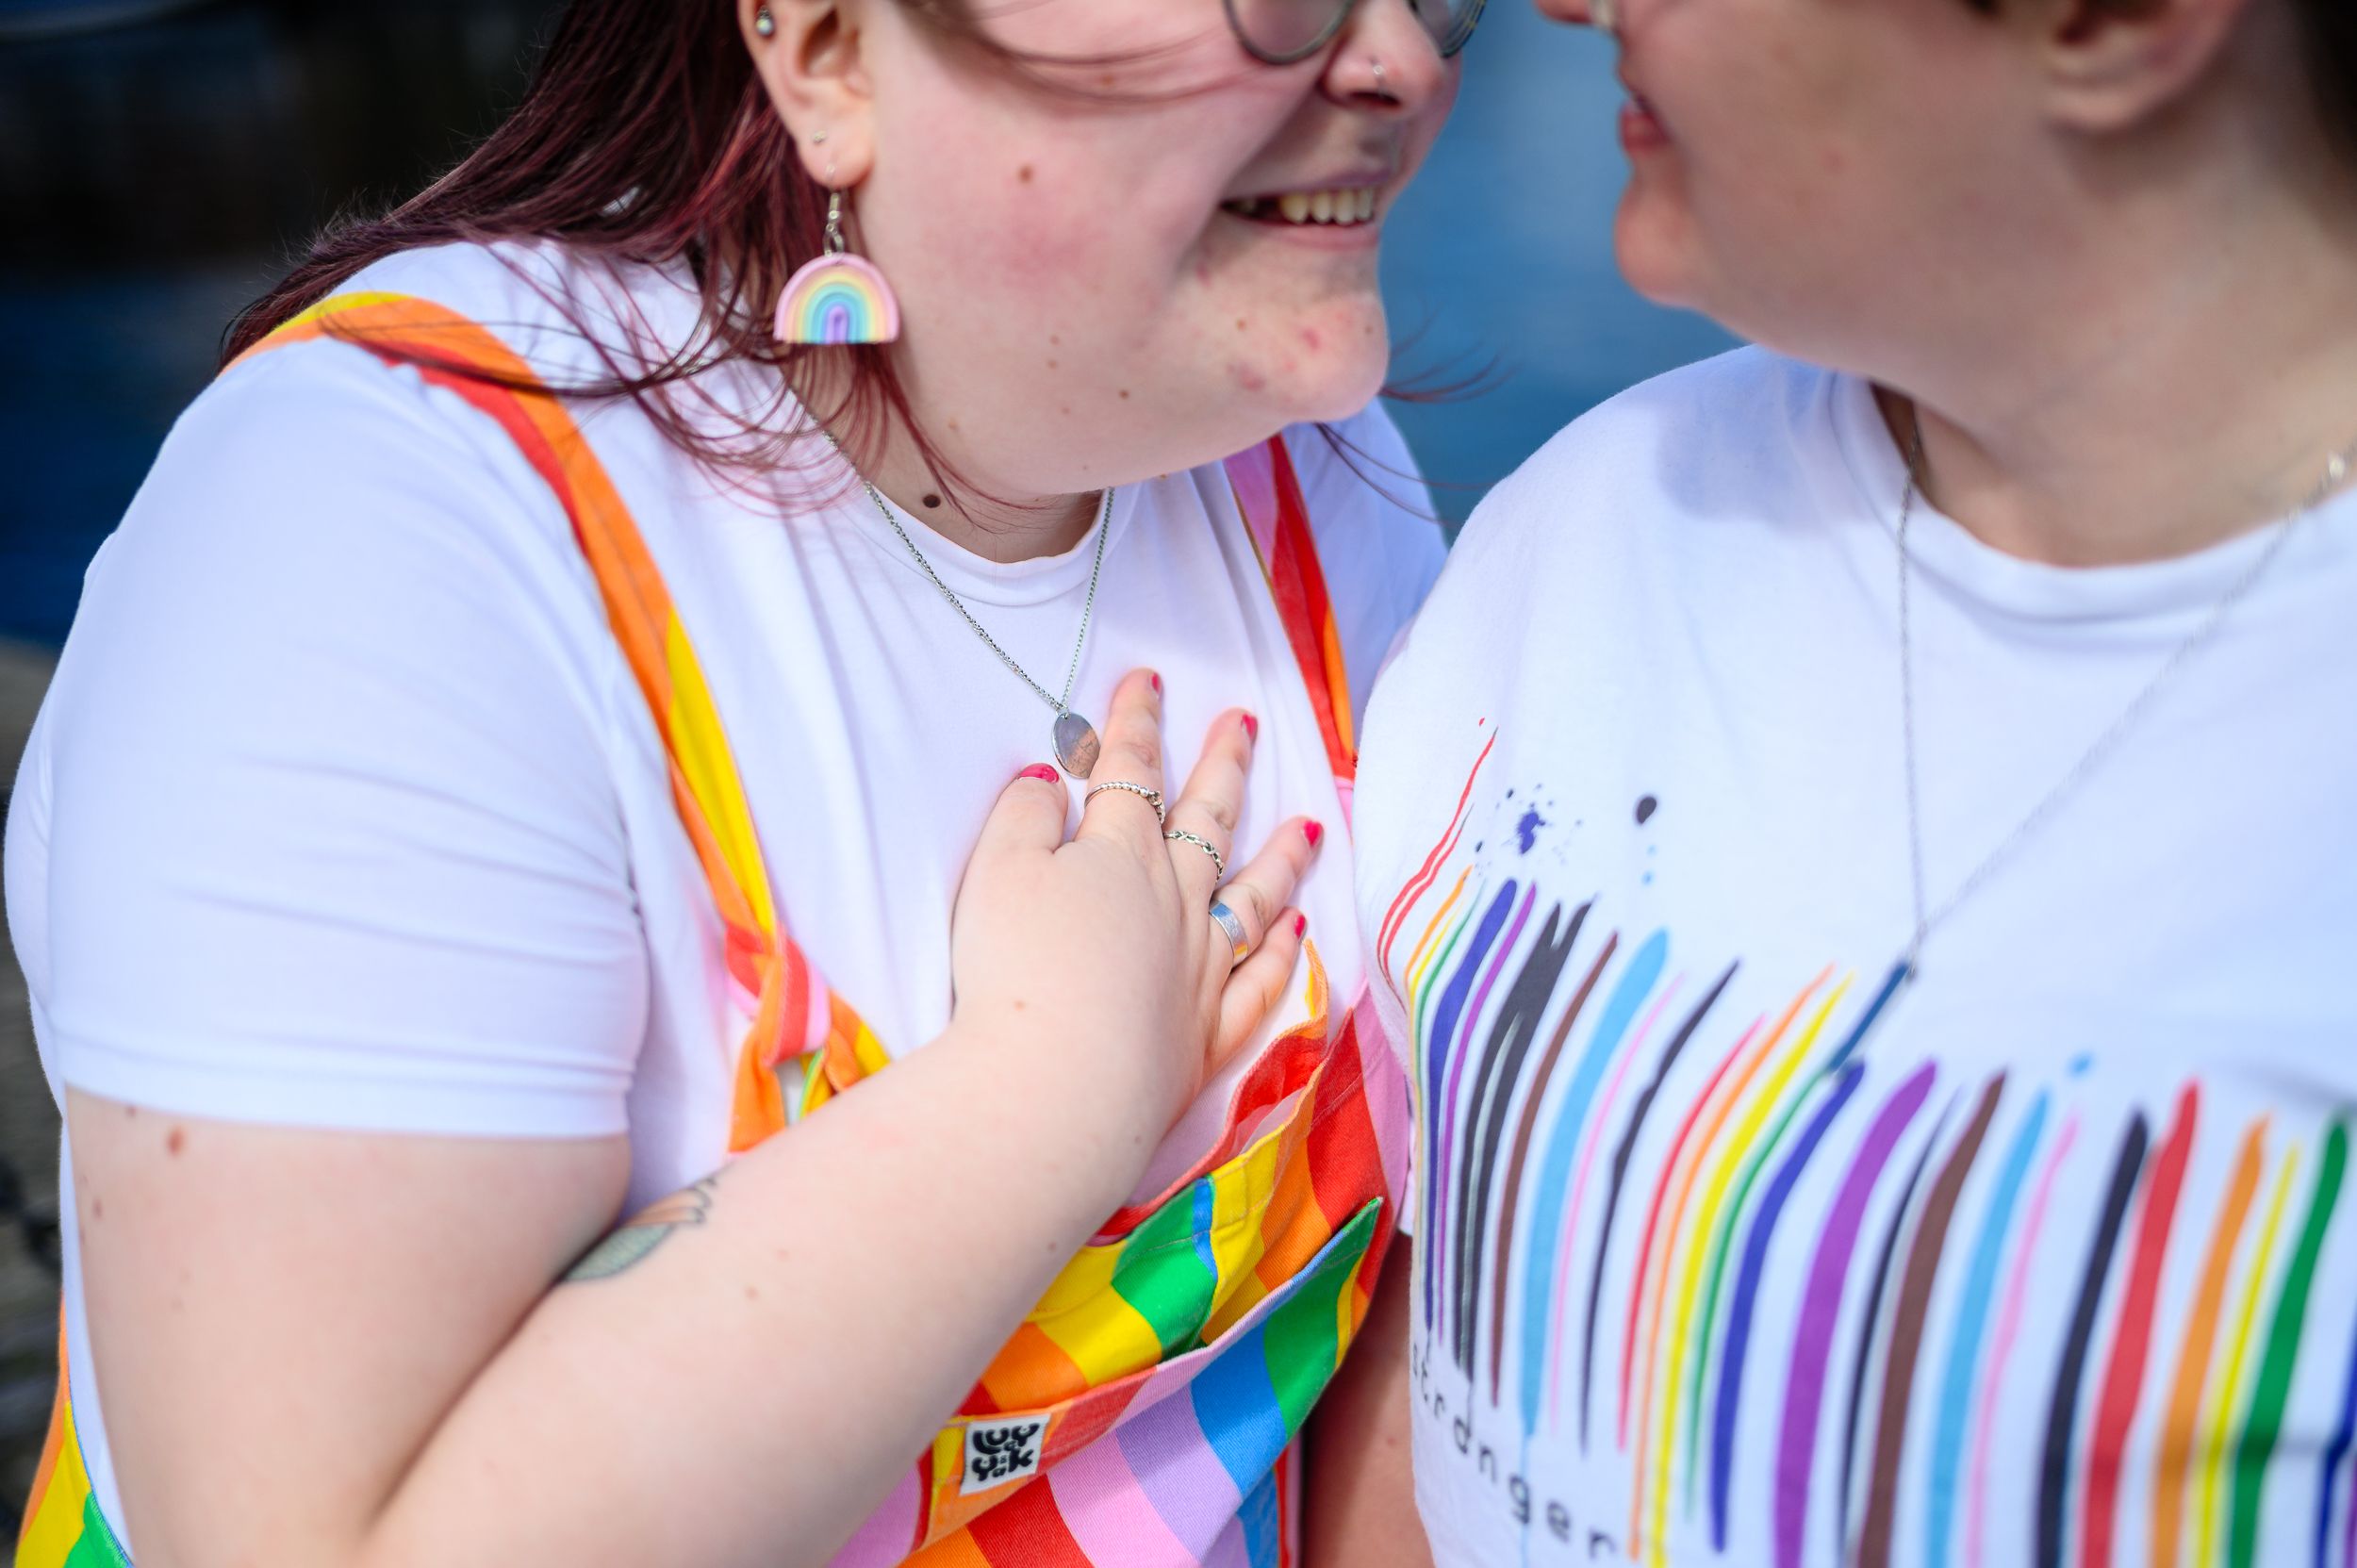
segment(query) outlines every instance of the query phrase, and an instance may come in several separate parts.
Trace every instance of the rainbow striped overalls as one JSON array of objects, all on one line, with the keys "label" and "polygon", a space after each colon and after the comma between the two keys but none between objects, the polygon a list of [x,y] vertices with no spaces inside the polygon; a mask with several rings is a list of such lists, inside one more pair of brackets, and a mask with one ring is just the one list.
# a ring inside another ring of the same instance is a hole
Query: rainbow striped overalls
[{"label": "rainbow striped overalls", "polygon": [[[1211,1564],[1280,1568],[1294,1561],[1297,1485],[1293,1441],[1363,1319],[1404,1184],[1409,1105],[1405,1079],[1390,1050],[1363,1050],[1358,1008],[1330,1027],[1326,982],[1310,951],[1311,1020],[1275,1042],[1236,1088],[1217,1144],[1165,1193],[1115,1213],[1070,1263],[891,1496],[835,1559],[840,1568],[1059,1568]],[[490,332],[436,304],[404,295],[337,295],[284,324],[248,355],[324,337],[357,345],[454,392],[500,423],[562,503],[668,753],[679,817],[696,850],[725,929],[725,960],[743,1032],[733,1090],[729,1152],[747,1150],[888,1064],[881,1044],[848,1002],[829,988],[784,928],[728,743],[689,639],[642,537],[564,403]],[[1281,438],[1230,459],[1227,470],[1305,684],[1346,807],[1355,767],[1348,682],[1301,490]],[[62,1369],[58,1400],[18,1547],[17,1568],[129,1568],[89,1486]]]}]

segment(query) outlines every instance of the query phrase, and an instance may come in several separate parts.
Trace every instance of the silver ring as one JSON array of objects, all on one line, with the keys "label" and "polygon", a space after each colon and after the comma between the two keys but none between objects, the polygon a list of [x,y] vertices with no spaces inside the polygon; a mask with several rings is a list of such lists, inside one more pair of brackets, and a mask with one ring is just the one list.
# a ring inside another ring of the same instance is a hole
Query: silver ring
[{"label": "silver ring", "polygon": [[1240,965],[1250,955],[1252,949],[1243,923],[1238,916],[1223,901],[1215,900],[1210,906],[1210,916],[1227,937],[1231,947],[1231,968]]},{"label": "silver ring", "polygon": [[1155,811],[1159,824],[1164,820],[1165,813],[1163,797],[1161,791],[1129,781],[1107,781],[1094,785],[1085,792],[1083,801],[1084,809],[1096,794],[1109,790],[1118,790],[1137,795],[1147,801]]},{"label": "silver ring", "polygon": [[1194,845],[1210,857],[1214,865],[1217,879],[1225,880],[1225,865],[1224,856],[1211,842],[1197,834],[1183,829],[1170,829],[1165,831],[1163,835],[1166,840],[1181,841]]}]

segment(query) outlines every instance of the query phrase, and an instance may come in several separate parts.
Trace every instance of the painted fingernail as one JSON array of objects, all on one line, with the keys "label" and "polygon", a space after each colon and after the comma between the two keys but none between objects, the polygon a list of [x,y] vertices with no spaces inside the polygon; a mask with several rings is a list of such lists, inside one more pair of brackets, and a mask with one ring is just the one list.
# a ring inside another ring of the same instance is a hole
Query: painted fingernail
[{"label": "painted fingernail", "polygon": [[1305,914],[1295,914],[1294,921],[1294,926],[1296,936],[1300,937],[1306,933],[1307,918]]},{"label": "painted fingernail", "polygon": [[1057,782],[1058,776],[1056,768],[1049,765],[1042,764],[1035,764],[1022,770],[1019,777],[1051,783]]},{"label": "painted fingernail", "polygon": [[1152,689],[1159,698],[1163,692],[1163,681],[1158,672],[1149,672],[1149,679]]},{"label": "painted fingernail", "polygon": [[1315,820],[1309,820],[1304,823],[1302,829],[1303,835],[1313,849],[1321,844],[1325,831],[1321,823]]},{"label": "painted fingernail", "polygon": [[1257,742],[1260,727],[1260,722],[1256,716],[1247,712],[1242,716],[1241,722],[1249,739]]}]

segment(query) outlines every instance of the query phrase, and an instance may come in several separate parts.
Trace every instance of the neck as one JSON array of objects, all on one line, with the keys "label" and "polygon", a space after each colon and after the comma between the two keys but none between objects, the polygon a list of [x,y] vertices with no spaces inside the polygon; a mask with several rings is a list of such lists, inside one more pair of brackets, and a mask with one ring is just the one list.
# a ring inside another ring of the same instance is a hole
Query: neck
[{"label": "neck", "polygon": [[[1924,490],[1934,503],[1987,544],[2017,556],[2066,566],[2121,564],[2184,555],[2279,520],[2313,497],[2332,455],[2357,441],[2357,336],[2343,325],[2357,318],[2357,221],[2345,198],[2299,200],[2279,180],[2249,176],[2221,184],[2213,201],[2179,201],[2166,212],[2098,212],[2055,242],[2059,265],[2034,279],[2035,300],[2014,300],[1999,324],[1981,321],[1963,373],[1912,376],[1924,440]],[[1904,447],[1912,418],[1904,396],[1885,393],[1885,408]]]},{"label": "neck", "polygon": [[[947,484],[934,473],[911,428],[888,411],[885,429],[856,451],[845,448],[863,479],[937,536],[977,555],[1002,565],[1061,553],[1075,548],[1097,520],[1102,492],[1045,496],[1014,493],[991,479],[981,454],[966,449],[954,416],[932,419],[926,427],[934,434],[934,444],[962,483]],[[842,406],[844,379],[832,364],[820,364],[797,377],[796,391],[804,407],[830,410]]]}]

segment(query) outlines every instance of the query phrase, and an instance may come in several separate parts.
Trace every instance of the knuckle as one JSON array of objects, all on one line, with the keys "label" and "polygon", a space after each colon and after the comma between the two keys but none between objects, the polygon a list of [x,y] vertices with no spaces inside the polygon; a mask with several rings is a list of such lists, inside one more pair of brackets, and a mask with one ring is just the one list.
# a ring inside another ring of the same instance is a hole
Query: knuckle
[{"label": "knuckle", "polygon": [[1255,940],[1267,930],[1271,914],[1269,897],[1252,883],[1238,881],[1222,890],[1222,898],[1237,915]]},{"label": "knuckle", "polygon": [[1136,764],[1159,776],[1162,762],[1162,749],[1160,732],[1149,725],[1138,727],[1125,734],[1120,744]]},{"label": "knuckle", "polygon": [[1223,833],[1221,826],[1214,816],[1202,801],[1190,800],[1171,815],[1171,826],[1183,828],[1210,841],[1217,848],[1225,850],[1221,843]]}]

